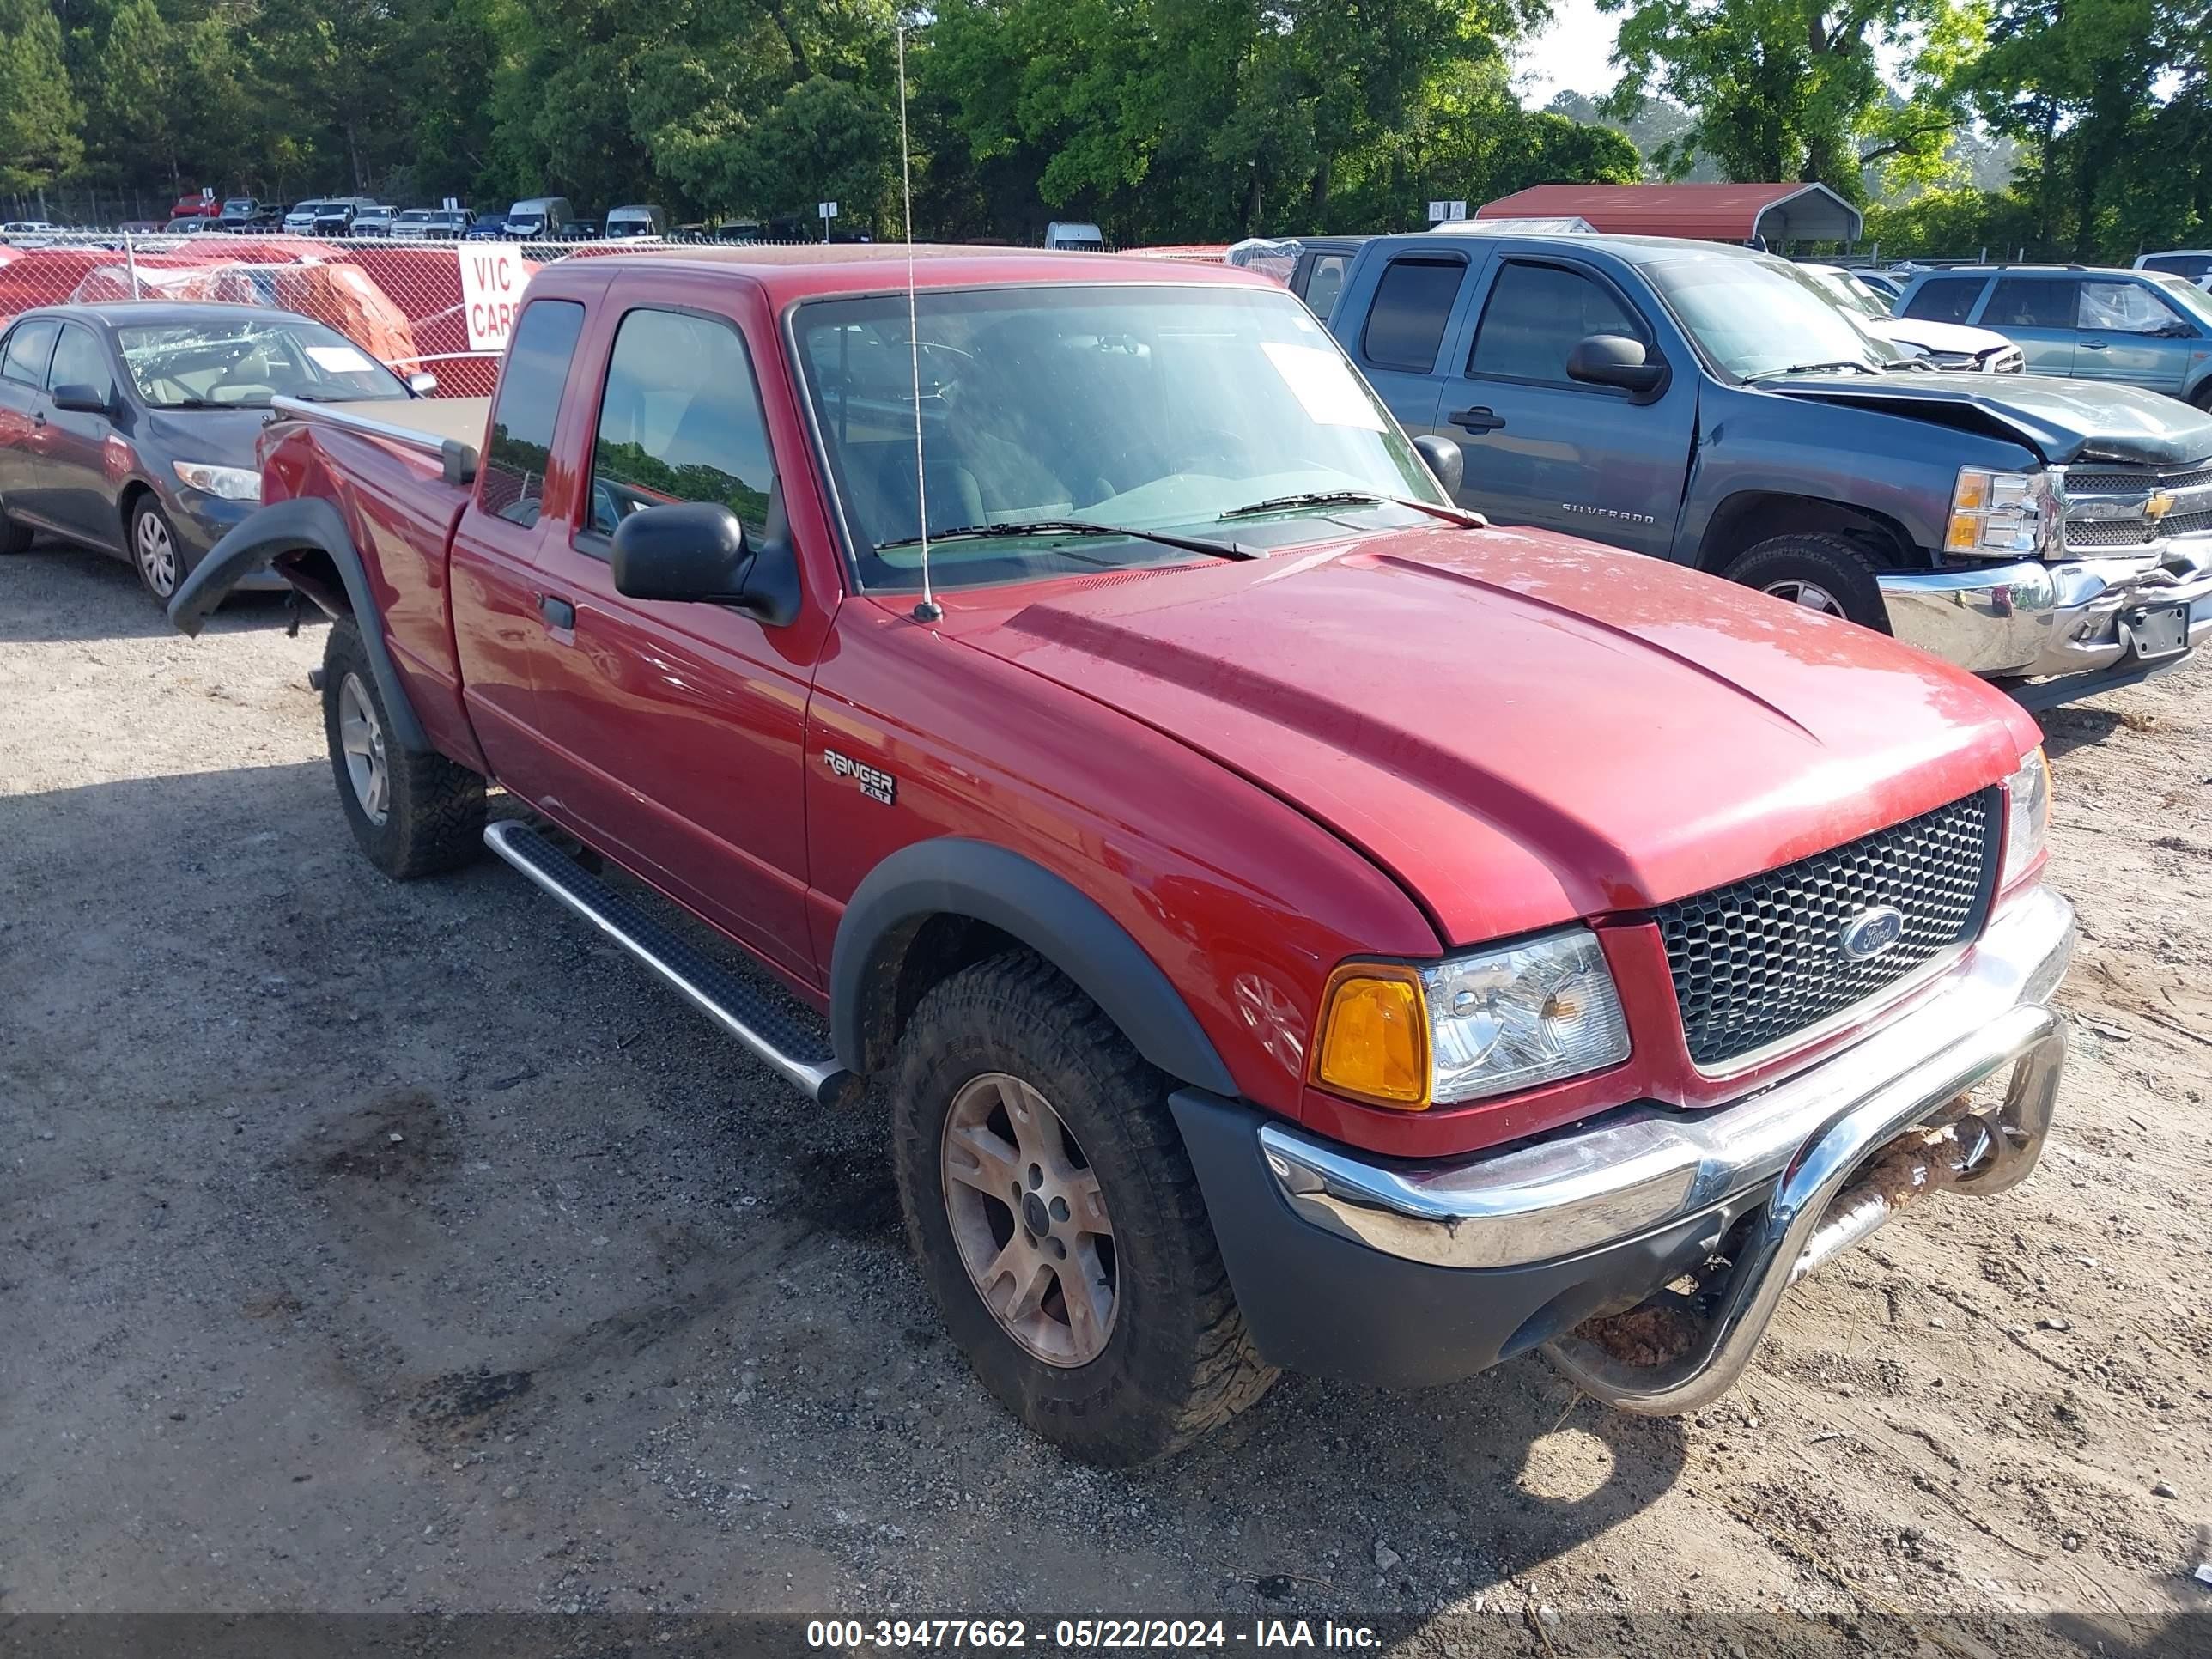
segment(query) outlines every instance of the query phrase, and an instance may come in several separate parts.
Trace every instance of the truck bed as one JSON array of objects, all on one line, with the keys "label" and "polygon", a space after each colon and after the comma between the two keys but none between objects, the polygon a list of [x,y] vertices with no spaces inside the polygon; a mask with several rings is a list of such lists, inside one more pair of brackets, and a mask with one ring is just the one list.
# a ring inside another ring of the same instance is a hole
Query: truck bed
[{"label": "truck bed", "polygon": [[491,401],[489,398],[383,399],[343,402],[310,402],[281,396],[273,400],[274,409],[284,418],[341,428],[437,454],[445,459],[449,482],[464,482],[473,477],[478,447],[485,431]]}]

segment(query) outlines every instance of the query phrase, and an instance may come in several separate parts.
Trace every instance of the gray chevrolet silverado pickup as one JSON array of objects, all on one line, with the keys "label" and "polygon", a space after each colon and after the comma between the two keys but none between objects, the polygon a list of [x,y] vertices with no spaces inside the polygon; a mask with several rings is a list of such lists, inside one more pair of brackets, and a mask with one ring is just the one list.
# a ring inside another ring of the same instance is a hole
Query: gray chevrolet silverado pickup
[{"label": "gray chevrolet silverado pickup", "polygon": [[2030,708],[2046,708],[2174,668],[2212,631],[2212,416],[2171,398],[2123,386],[2035,377],[1944,374],[1870,336],[1786,261],[1740,248],[1683,240],[1586,235],[1426,234],[1373,238],[1360,248],[1328,323],[1409,432],[1457,445],[1459,501],[1503,522],[1547,526],[1712,572],[1893,635],[2002,684]]}]

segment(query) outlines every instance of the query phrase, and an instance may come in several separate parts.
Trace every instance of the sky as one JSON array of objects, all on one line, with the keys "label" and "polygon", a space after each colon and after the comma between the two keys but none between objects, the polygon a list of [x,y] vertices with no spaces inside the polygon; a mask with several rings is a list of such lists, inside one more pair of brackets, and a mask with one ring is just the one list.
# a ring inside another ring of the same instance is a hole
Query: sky
[{"label": "sky", "polygon": [[1571,89],[1595,96],[1612,88],[1619,75],[1608,64],[1620,18],[1600,12],[1595,0],[1553,0],[1553,21],[1526,42],[1519,52],[1516,81],[1526,106],[1539,107],[1559,89]]}]

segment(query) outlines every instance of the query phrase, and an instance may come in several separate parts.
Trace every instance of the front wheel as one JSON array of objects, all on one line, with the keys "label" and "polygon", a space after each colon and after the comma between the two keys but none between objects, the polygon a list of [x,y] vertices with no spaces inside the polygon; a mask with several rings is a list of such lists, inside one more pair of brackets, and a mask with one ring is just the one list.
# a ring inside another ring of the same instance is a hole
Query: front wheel
[{"label": "front wheel", "polygon": [[486,816],[484,780],[439,755],[410,752],[393,740],[391,720],[356,623],[348,617],[333,623],[327,637],[322,684],[327,743],[343,809],[360,848],[378,868],[394,878],[407,879],[458,868],[479,855]]},{"label": "front wheel", "polygon": [[1758,544],[1735,559],[1722,572],[1725,577],[1804,609],[1845,619],[1885,635],[1892,632],[1875,564],[1856,544],[1838,535],[1814,532],[1779,536]]},{"label": "front wheel", "polygon": [[159,605],[167,606],[185,572],[174,530],[166,514],[150,495],[143,495],[132,510],[130,530],[131,560],[143,586]]},{"label": "front wheel", "polygon": [[1276,1374],[1259,1358],[1239,1314],[1189,1162],[1166,1105],[1166,1085],[1090,1000],[1046,963],[1013,952],[972,966],[939,983],[921,1000],[902,1042],[895,1086],[893,1160],[910,1242],[951,1333],[985,1384],[1027,1426],[1080,1459],[1105,1465],[1135,1464],[1178,1450],[1259,1398]]}]

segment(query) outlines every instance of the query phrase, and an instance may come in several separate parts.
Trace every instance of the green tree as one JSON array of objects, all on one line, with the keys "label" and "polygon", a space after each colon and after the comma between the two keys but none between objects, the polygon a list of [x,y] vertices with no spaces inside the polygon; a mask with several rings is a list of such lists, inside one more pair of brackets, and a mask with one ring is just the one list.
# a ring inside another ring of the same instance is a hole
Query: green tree
[{"label": "green tree", "polygon": [[[1654,159],[1669,176],[1682,177],[1702,151],[1731,179],[1820,181],[1853,201],[1865,198],[1865,170],[1880,163],[1913,177],[1933,170],[1962,114],[1958,78],[1978,40],[1981,15],[1975,0],[1599,0],[1607,11],[1624,12],[1613,58],[1624,75],[1602,106],[1617,119],[1633,115],[1647,94],[1660,94],[1692,112],[1690,128],[1660,149]],[[1876,59],[1878,47],[1905,54],[1907,86],[1901,100],[1884,82]]]},{"label": "green tree", "polygon": [[34,191],[76,168],[82,157],[82,145],[79,130],[83,112],[73,93],[65,66],[63,33],[54,12],[37,0],[0,0],[0,189],[13,192]]}]

